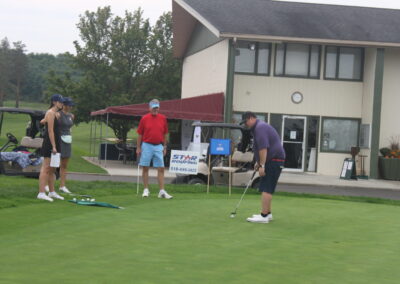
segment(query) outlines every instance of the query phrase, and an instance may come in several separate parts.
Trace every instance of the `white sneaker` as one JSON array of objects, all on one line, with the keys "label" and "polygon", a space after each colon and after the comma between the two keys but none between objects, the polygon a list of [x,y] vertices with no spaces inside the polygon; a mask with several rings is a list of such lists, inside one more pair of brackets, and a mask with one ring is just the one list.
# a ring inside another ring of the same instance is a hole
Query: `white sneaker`
[{"label": "white sneaker", "polygon": [[37,195],[37,199],[40,199],[45,200],[51,202],[53,202],[53,199],[45,194],[46,193],[41,192]]},{"label": "white sneaker", "polygon": [[142,197],[149,197],[150,191],[149,193],[149,189],[145,188],[143,191]]},{"label": "white sneaker", "polygon": [[[272,221],[273,219],[272,213],[271,215],[270,213],[267,217],[269,218],[269,221]],[[255,214],[251,216],[254,217],[252,218],[257,217],[261,216],[261,214]]]},{"label": "white sneaker", "polygon": [[71,193],[68,189],[68,188],[64,186],[65,187],[60,187],[59,190],[64,193],[71,194]]},{"label": "white sneaker", "polygon": [[269,219],[267,215],[267,217],[263,217],[260,215],[255,215],[255,216],[248,218],[247,219],[248,222],[259,223],[269,223],[270,219]]},{"label": "white sneaker", "polygon": [[63,197],[59,195],[55,192],[50,192],[48,196],[51,198],[55,199],[64,200],[64,197]]},{"label": "white sneaker", "polygon": [[174,197],[170,195],[163,189],[161,190],[160,191],[158,195],[158,198],[172,199]]},{"label": "white sneaker", "polygon": [[47,184],[45,187],[45,190],[48,194],[49,190],[49,186]]}]

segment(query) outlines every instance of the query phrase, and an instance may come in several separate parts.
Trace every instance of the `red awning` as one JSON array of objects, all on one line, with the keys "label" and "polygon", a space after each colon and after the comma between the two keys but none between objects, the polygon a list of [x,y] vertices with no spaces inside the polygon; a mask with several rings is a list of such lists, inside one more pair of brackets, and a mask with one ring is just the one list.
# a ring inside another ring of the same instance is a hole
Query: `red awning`
[{"label": "red awning", "polygon": [[[224,106],[224,93],[215,93],[217,94],[212,94],[188,98],[163,101],[160,102],[160,113],[165,115],[169,119],[199,120],[204,121],[221,122],[225,119],[223,118]],[[142,116],[149,112],[149,106],[146,102],[145,104],[139,104],[120,106],[114,106],[108,107],[102,110],[91,112],[91,116],[95,116],[109,114],[129,116]]]}]

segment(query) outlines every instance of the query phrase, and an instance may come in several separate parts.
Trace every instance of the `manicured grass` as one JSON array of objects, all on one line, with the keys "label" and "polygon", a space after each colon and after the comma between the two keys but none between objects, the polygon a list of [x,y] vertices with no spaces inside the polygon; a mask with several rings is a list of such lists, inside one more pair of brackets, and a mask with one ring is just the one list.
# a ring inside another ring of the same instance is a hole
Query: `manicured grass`
[{"label": "manicured grass", "polygon": [[[21,102],[20,103],[20,108],[25,108],[32,109],[43,110],[48,108],[48,104],[46,104],[39,102],[29,102],[23,101]],[[15,107],[15,101],[8,100],[4,102],[4,107]]]},{"label": "manicured grass", "polygon": [[243,189],[234,189],[234,194],[229,198],[225,193],[227,188],[213,188],[213,193],[207,196],[201,188],[171,185],[167,188],[174,196],[174,200],[161,200],[156,198],[156,188],[152,187],[152,197],[145,199],[136,197],[136,185],[127,183],[95,182],[71,182],[71,189],[83,193],[91,193],[99,201],[104,201],[127,208],[121,210],[80,206],[63,201],[51,203],[35,200],[37,180],[2,177],[0,183],[0,225],[0,251],[2,252],[0,282],[11,283],[244,283],[397,283],[400,276],[398,265],[400,226],[398,219],[400,207],[396,202],[392,205],[351,202],[352,198],[346,198],[347,202],[331,199],[307,198],[310,196],[279,195],[274,198],[274,221],[269,224],[251,224],[246,222],[245,218],[258,211],[259,197],[253,190],[246,197],[234,220],[228,217],[236,204]]},{"label": "manicured grass", "polygon": [[[85,161],[81,156],[90,156],[90,150],[89,142],[90,134],[90,124],[82,123],[72,128],[73,141],[72,156],[68,168],[70,172],[101,173],[107,173],[103,169]],[[3,145],[7,140],[5,134],[9,131],[19,139],[25,136],[25,131],[27,123],[30,119],[29,115],[19,114],[14,114],[6,113],[4,118],[2,130],[0,138],[0,145]],[[21,102],[21,108],[29,108],[45,110],[47,109],[47,105],[37,103]],[[12,101],[6,101],[5,106],[14,106]],[[112,137],[113,135],[111,129],[109,132]]]}]

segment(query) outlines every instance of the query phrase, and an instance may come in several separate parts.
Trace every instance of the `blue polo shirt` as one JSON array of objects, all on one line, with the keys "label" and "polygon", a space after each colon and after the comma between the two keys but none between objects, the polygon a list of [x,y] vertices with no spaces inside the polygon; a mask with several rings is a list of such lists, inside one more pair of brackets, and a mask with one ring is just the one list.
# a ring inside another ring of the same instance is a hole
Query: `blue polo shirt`
[{"label": "blue polo shirt", "polygon": [[259,160],[259,150],[263,149],[267,149],[267,162],[271,161],[272,159],[276,159],[285,160],[285,152],[279,135],[275,129],[270,125],[265,122],[261,121],[257,119],[256,123],[251,129],[253,136],[254,143],[253,146],[253,150],[257,163]]}]

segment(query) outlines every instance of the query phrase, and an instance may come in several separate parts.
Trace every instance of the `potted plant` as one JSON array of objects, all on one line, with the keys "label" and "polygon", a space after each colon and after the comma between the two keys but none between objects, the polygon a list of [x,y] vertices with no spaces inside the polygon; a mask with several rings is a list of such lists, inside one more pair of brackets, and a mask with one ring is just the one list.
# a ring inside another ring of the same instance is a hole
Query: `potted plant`
[{"label": "potted plant", "polygon": [[380,175],[383,179],[394,180],[400,180],[400,136],[395,136],[397,137],[392,136],[389,141],[389,147],[381,148],[379,152],[383,155],[379,157],[379,165]]}]

